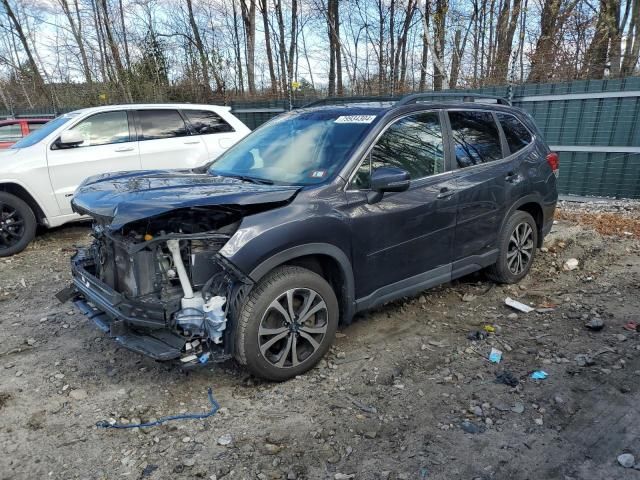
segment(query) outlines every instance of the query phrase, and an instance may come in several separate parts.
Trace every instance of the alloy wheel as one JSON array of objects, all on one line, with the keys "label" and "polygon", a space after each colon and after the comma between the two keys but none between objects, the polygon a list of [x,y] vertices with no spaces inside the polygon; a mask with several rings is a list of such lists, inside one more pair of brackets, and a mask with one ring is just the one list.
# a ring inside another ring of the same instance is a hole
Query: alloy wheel
[{"label": "alloy wheel", "polygon": [[16,208],[9,204],[5,203],[0,203],[0,250],[7,249],[17,244],[23,238],[25,231],[25,220]]},{"label": "alloy wheel", "polygon": [[328,313],[327,306],[323,298],[314,290],[307,288],[294,288],[286,291],[269,304],[261,320],[258,333],[258,345],[262,357],[274,366],[281,368],[289,368],[296,367],[310,358],[320,347],[327,332],[328,324]]},{"label": "alloy wheel", "polygon": [[516,226],[510,238],[507,251],[507,265],[511,273],[518,275],[522,273],[528,266],[531,260],[534,248],[533,235],[533,230],[530,224],[526,222],[522,222]]}]

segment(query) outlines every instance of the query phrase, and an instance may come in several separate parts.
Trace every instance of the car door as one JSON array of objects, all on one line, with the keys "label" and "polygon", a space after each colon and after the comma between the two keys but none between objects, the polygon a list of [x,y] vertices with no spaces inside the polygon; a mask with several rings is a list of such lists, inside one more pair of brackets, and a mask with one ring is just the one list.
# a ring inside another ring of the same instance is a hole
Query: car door
[{"label": "car door", "polygon": [[453,155],[456,170],[455,177],[458,200],[457,221],[453,252],[454,272],[465,273],[483,266],[483,258],[490,260],[497,247],[497,238],[506,210],[511,182],[515,179],[516,173],[513,159],[507,158],[508,151],[493,113],[489,111],[473,110],[451,110],[447,112],[451,131]]},{"label": "car door", "polygon": [[136,170],[140,169],[140,162],[138,148],[127,111],[119,110],[94,114],[79,121],[68,130],[79,131],[84,139],[83,143],[73,147],[65,148],[58,143],[59,138],[50,145],[47,151],[47,160],[51,185],[62,214],[68,214],[72,213],[70,201],[74,192],[79,184],[86,178],[93,175],[121,171]]},{"label": "car door", "polygon": [[136,126],[138,134],[140,149],[140,156],[142,168],[151,170],[160,169],[172,169],[193,168],[206,163],[208,156],[207,149],[200,135],[191,135],[183,117],[177,109],[148,109],[136,111]]},{"label": "car door", "polygon": [[[445,150],[440,112],[429,111],[406,115],[396,120],[383,131],[353,176],[346,191],[352,236],[352,259],[356,284],[356,294],[362,308],[406,289],[411,289],[430,281],[436,284],[448,280],[450,273],[450,261],[456,214],[456,196],[453,190],[453,174],[447,170]],[[385,193],[379,201],[371,201],[370,180],[371,173],[381,166],[401,167],[411,175],[410,188],[403,192]]]},{"label": "car door", "polygon": [[205,144],[208,154],[208,159],[213,160],[223,153],[238,140],[238,136],[233,127],[215,112],[210,110],[198,109],[183,109],[182,112],[187,120],[192,135],[199,136]]}]

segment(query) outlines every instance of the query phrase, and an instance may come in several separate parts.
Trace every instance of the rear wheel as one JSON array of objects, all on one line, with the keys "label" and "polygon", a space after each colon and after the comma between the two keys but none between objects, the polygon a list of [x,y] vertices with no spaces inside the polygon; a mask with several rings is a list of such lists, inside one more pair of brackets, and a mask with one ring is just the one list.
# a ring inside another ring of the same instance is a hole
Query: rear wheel
[{"label": "rear wheel", "polygon": [[313,367],[325,354],[332,344],[338,324],[339,315],[337,298],[332,288],[324,278],[309,270],[295,266],[286,266],[277,268],[260,281],[249,295],[239,314],[236,336],[236,359],[257,376],[276,381],[282,381],[303,373]]},{"label": "rear wheel", "polygon": [[495,264],[488,268],[487,272],[489,277],[500,283],[516,283],[527,275],[532,265],[535,255],[538,238],[537,226],[534,219],[529,213],[522,211],[515,211],[505,224],[498,240],[499,254],[498,259]]},{"label": "rear wheel", "polygon": [[4,192],[0,192],[0,257],[4,257],[13,255],[25,249],[34,237],[36,228],[36,219],[34,213],[24,201],[14,195]]}]

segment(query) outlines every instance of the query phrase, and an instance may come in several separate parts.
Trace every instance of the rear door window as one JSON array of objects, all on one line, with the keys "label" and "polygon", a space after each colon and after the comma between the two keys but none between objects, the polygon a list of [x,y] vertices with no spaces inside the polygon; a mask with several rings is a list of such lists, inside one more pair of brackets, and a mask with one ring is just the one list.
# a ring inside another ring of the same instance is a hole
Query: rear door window
[{"label": "rear door window", "polygon": [[80,132],[85,141],[79,147],[86,147],[121,143],[130,141],[129,126],[126,111],[113,111],[95,114],[89,117],[79,123],[70,130]]},{"label": "rear door window", "polygon": [[498,128],[491,113],[478,111],[448,111],[450,121],[455,150],[455,155],[458,168],[462,168],[486,163],[503,158],[501,143]]},{"label": "rear door window", "polygon": [[522,149],[531,143],[532,139],[532,134],[515,116],[507,114],[498,113],[497,116],[503,130],[507,143],[509,147],[510,153],[514,153]]},{"label": "rear door window", "polygon": [[234,129],[223,119],[219,115],[212,111],[204,110],[183,110],[184,113],[191,127],[193,133],[199,135],[234,132]]},{"label": "rear door window", "polygon": [[2,125],[0,127],[0,142],[11,142],[16,141],[22,138],[21,126],[18,122],[14,124]]},{"label": "rear door window", "polygon": [[141,110],[137,112],[141,132],[140,139],[145,140],[162,139],[180,137],[188,135],[188,131],[184,121],[178,110],[168,109],[155,109],[153,110]]}]

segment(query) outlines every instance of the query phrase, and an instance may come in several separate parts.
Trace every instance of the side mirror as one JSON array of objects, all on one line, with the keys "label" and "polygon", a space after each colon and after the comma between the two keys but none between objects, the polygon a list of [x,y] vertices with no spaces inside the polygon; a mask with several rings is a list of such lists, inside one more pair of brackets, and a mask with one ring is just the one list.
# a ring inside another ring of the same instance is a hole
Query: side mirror
[{"label": "side mirror", "polygon": [[80,145],[84,142],[84,138],[82,134],[75,130],[67,130],[62,133],[57,143],[60,147],[64,148],[68,148]]},{"label": "side mirror", "polygon": [[371,175],[371,192],[367,195],[368,203],[374,203],[381,200],[385,192],[399,192],[406,191],[410,185],[410,174],[405,170],[395,167],[381,167],[374,170]]},{"label": "side mirror", "polygon": [[410,176],[408,172],[402,169],[395,167],[381,167],[374,170],[371,177],[371,190],[378,192],[399,192],[406,191],[410,185]]}]

